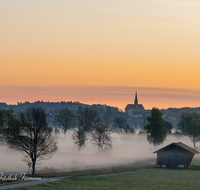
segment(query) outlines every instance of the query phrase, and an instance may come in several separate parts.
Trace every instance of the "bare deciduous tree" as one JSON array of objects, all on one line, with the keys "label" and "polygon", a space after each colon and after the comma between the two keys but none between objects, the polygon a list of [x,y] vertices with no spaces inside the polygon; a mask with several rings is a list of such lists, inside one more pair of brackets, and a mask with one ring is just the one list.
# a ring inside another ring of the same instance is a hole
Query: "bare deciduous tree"
[{"label": "bare deciduous tree", "polygon": [[55,120],[56,124],[58,124],[58,126],[64,131],[64,135],[65,134],[67,130],[75,126],[75,117],[72,111],[67,108],[63,109],[58,113],[60,114],[56,115]]},{"label": "bare deciduous tree", "polygon": [[95,127],[94,131],[92,133],[92,137],[91,141],[93,145],[98,147],[99,150],[108,149],[112,148],[112,142],[110,133],[107,128],[103,125],[98,125],[100,126]]},{"label": "bare deciduous tree", "polygon": [[86,146],[86,142],[88,139],[86,134],[82,128],[77,129],[79,130],[74,131],[73,135],[72,133],[72,138],[75,145],[79,150],[79,151],[85,147]]},{"label": "bare deciduous tree", "polygon": [[125,118],[121,117],[116,117],[113,121],[113,130],[120,133],[129,133],[131,130],[131,128],[127,122]]},{"label": "bare deciduous tree", "polygon": [[101,118],[99,116],[98,112],[93,110],[92,108],[86,108],[77,116],[78,122],[79,127],[83,128],[83,130],[87,132],[92,130],[101,123]]},{"label": "bare deciduous tree", "polygon": [[178,124],[178,128],[181,132],[189,137],[193,143],[195,149],[196,142],[200,142],[200,114],[195,112],[194,112],[189,114],[185,113],[182,113],[181,116],[180,120]]},{"label": "bare deciduous tree", "polygon": [[21,125],[21,131],[19,135],[15,135],[10,138],[9,141],[10,148],[23,152],[25,157],[24,161],[31,160],[32,162],[32,175],[34,175],[35,171],[35,167],[36,161],[50,159],[57,150],[57,143],[55,137],[52,136],[53,129],[50,127],[48,125],[46,118],[45,110],[41,108],[37,108],[31,107],[24,111],[19,113],[19,118]]}]

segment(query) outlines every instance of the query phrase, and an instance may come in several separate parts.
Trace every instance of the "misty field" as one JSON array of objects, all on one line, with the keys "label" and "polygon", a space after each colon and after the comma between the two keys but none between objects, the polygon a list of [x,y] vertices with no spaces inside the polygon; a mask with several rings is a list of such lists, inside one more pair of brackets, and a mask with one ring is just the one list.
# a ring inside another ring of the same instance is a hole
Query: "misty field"
[{"label": "misty field", "polygon": [[[85,148],[79,152],[74,145],[71,138],[71,133],[67,133],[65,137],[62,133],[58,135],[58,151],[54,154],[52,158],[48,160],[40,161],[36,164],[36,170],[41,172],[45,168],[54,168],[57,170],[66,170],[91,167],[95,166],[104,167],[119,165],[124,165],[127,163],[132,163],[136,161],[143,160],[150,158],[156,158],[156,154],[153,154],[153,152],[160,148],[152,146],[148,143],[146,135],[126,135],[112,134],[113,145],[113,149],[109,151],[104,152],[100,151],[89,142]],[[0,171],[6,173],[18,172],[19,173],[23,172],[27,172],[28,167],[26,163],[22,161],[23,157],[22,153],[5,147],[0,147],[0,152],[1,160]],[[192,143],[188,137],[182,137],[182,138],[171,135],[169,135],[166,141],[162,145],[162,147],[167,145],[173,142],[178,142],[180,141],[192,147]]]}]

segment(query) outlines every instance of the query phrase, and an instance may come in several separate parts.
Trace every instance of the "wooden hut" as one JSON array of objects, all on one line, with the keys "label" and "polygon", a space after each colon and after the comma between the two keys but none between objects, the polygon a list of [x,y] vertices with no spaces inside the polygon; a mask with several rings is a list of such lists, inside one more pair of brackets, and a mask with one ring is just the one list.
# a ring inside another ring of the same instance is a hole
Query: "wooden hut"
[{"label": "wooden hut", "polygon": [[161,165],[165,164],[168,167],[177,167],[178,165],[182,165],[185,167],[189,167],[194,155],[199,153],[198,151],[186,145],[181,142],[177,142],[179,143],[172,143],[154,152],[155,153],[157,153],[157,165]]}]

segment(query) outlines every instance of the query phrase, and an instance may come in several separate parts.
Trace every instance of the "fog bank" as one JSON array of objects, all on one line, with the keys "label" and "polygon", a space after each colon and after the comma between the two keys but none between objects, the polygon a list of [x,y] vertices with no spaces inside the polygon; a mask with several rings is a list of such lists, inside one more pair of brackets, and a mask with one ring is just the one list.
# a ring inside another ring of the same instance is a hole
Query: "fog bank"
[{"label": "fog bank", "polygon": [[[193,145],[188,137],[177,138],[176,136],[170,135],[167,136],[167,139],[161,146],[157,147],[150,145],[146,139],[146,135],[126,135],[112,134],[113,147],[112,150],[101,152],[99,152],[97,147],[93,147],[93,146],[88,139],[87,145],[84,149],[79,152],[74,145],[71,138],[71,134],[72,133],[68,132],[65,137],[62,133],[58,135],[58,150],[51,159],[37,162],[36,169],[38,171],[42,170],[46,167],[53,167],[56,169],[61,170],[76,169],[84,167],[103,167],[108,166],[119,165],[149,158],[156,157],[156,154],[153,154],[154,151],[164,146],[173,142],[177,142],[181,141],[189,146],[193,147]],[[23,154],[17,151],[11,150],[6,147],[0,147],[1,162],[0,167],[0,172],[27,172],[28,168],[27,164],[21,160],[23,159]],[[197,148],[199,145],[197,142]]]}]

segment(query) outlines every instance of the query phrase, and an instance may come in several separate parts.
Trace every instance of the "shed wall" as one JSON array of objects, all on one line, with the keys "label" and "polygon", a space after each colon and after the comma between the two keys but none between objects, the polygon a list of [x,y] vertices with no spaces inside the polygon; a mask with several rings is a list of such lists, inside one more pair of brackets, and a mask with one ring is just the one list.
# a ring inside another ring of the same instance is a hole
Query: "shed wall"
[{"label": "shed wall", "polygon": [[167,147],[166,148],[161,150],[158,152],[157,153],[157,164],[160,165],[164,164],[171,167],[177,167],[179,165],[183,165],[188,168],[192,160],[194,154],[191,153],[180,147],[175,145],[172,145]]}]

